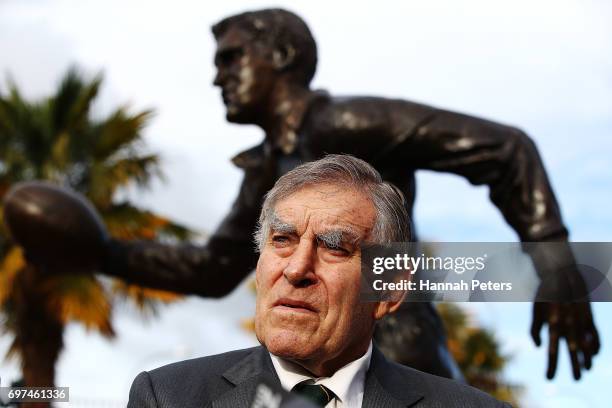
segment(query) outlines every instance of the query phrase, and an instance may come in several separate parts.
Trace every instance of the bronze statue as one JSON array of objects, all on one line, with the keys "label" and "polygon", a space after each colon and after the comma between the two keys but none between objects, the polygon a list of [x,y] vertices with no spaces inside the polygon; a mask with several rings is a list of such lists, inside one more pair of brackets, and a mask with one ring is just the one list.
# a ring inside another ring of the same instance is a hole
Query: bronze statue
[{"label": "bronze statue", "polygon": [[[212,28],[217,44],[215,85],[220,87],[229,122],[259,125],[267,134],[262,143],[235,156],[232,163],[244,170],[244,178],[237,198],[228,214],[205,246],[172,246],[151,242],[128,242],[110,239],[104,246],[105,255],[98,260],[103,272],[141,285],[208,297],[221,297],[231,292],[254,267],[257,259],[252,238],[263,197],[279,177],[302,162],[317,159],[328,153],[349,153],[373,164],[386,180],[395,184],[405,195],[407,208],[411,215],[415,196],[415,170],[422,169],[449,172],[463,176],[474,185],[489,185],[491,199],[523,241],[568,241],[568,232],[562,221],[560,211],[536,147],[528,136],[518,129],[481,119],[403,100],[372,97],[334,97],[325,92],[311,90],[309,84],[315,73],[317,58],[316,44],[306,24],[295,14],[279,9],[269,9],[235,15],[221,21]],[[452,376],[454,367],[446,348],[444,333],[439,317],[430,303],[406,303],[398,315],[382,324],[376,337],[382,349],[401,362],[439,375]],[[590,368],[592,356],[598,352],[599,343],[589,304],[539,304],[534,304],[533,339],[538,343],[541,326],[548,322],[550,335],[548,378],[555,374],[559,337],[568,341],[575,378],[579,378],[582,367]],[[537,267],[541,276],[554,277],[554,272],[540,263]]]}]

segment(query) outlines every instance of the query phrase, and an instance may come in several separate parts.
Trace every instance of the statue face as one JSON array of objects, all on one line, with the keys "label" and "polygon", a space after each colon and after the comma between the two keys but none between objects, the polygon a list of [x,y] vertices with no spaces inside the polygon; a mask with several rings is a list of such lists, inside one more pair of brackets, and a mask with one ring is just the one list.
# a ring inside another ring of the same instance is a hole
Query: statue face
[{"label": "statue face", "polygon": [[222,36],[217,39],[217,50],[215,56],[215,62],[217,73],[213,84],[221,88],[223,101],[227,109],[226,116],[228,121],[236,123],[258,123],[262,113],[272,109],[270,97],[278,75],[272,60],[273,50],[253,41],[251,34],[235,27],[230,27]]},{"label": "statue face", "polygon": [[259,340],[271,353],[297,362],[314,360],[322,362],[340,360],[367,345],[372,333],[374,304],[360,301],[361,264],[359,243],[365,240],[373,229],[376,218],[376,211],[370,199],[362,192],[333,185],[324,184],[303,188],[275,205],[275,214],[267,240],[261,252],[256,271],[257,295],[256,320],[256,333]]}]

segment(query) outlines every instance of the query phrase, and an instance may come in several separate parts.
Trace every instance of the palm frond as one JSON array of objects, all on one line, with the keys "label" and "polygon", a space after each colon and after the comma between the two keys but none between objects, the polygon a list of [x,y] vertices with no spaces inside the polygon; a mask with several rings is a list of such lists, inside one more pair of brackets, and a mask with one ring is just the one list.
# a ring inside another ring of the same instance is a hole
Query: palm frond
[{"label": "palm frond", "polygon": [[19,247],[13,246],[4,257],[0,265],[0,306],[7,302],[12,290],[15,278],[20,271],[25,267],[26,263],[22,251]]},{"label": "palm frond", "polygon": [[49,100],[50,108],[52,115],[52,130],[56,133],[67,131],[77,132],[82,130],[88,126],[91,107],[93,101],[98,94],[103,78],[101,74],[99,74],[89,81],[85,81],[83,77],[75,67],[71,67],[64,77],[56,94]]},{"label": "palm frond", "polygon": [[128,299],[134,303],[145,316],[155,316],[157,315],[159,303],[168,304],[183,299],[183,296],[174,292],[160,290],[133,285],[119,280],[114,280],[112,286],[112,292],[121,298]]},{"label": "palm frond", "polygon": [[98,129],[93,150],[94,159],[102,161],[117,155],[123,149],[127,147],[133,147],[135,143],[140,142],[142,137],[141,131],[147,124],[154,114],[153,110],[146,110],[134,115],[129,115],[126,111],[126,107],[118,109],[107,119],[97,125]]},{"label": "palm frond", "polygon": [[111,304],[109,295],[99,281],[92,275],[80,275],[67,274],[50,277],[44,281],[41,292],[46,293],[48,307],[59,320],[65,324],[74,321],[79,321],[88,329],[94,329],[107,337],[114,337],[115,334],[111,324]]},{"label": "palm frond", "polygon": [[193,232],[184,226],[148,211],[139,208],[127,202],[112,205],[107,211],[102,214],[104,220],[111,235],[118,238],[129,240],[147,238],[167,241],[171,240],[180,241],[193,237]]},{"label": "palm frond", "polygon": [[87,185],[88,183],[87,194],[94,204],[104,209],[108,207],[114,195],[119,188],[124,187],[131,183],[141,186],[147,186],[151,179],[160,172],[159,167],[159,159],[157,155],[149,155],[145,156],[133,156],[121,159],[108,163],[94,162],[91,166],[89,171]]}]

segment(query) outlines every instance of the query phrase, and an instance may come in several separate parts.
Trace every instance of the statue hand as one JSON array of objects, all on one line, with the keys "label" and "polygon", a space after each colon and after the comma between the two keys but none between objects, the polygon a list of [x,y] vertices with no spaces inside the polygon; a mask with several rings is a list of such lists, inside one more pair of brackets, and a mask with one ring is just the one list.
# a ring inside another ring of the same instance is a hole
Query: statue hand
[{"label": "statue hand", "polygon": [[569,351],[574,379],[580,379],[582,368],[590,369],[593,356],[598,353],[600,345],[598,333],[594,323],[589,300],[589,290],[582,274],[576,263],[570,244],[566,241],[552,242],[531,244],[527,248],[541,281],[535,299],[533,310],[533,320],[531,328],[531,335],[537,347],[541,344],[540,333],[544,324],[548,324],[549,340],[547,378],[552,379],[556,372],[560,339],[565,339]]},{"label": "statue hand", "polygon": [[598,333],[593,320],[590,303],[586,302],[566,303],[556,303],[535,302],[533,308],[533,320],[531,328],[531,336],[537,346],[541,344],[540,332],[544,324],[548,323],[549,341],[547,378],[552,379],[555,375],[557,366],[559,342],[561,338],[565,338],[568,348],[572,367],[573,375],[576,380],[580,379],[582,369],[590,369],[592,364],[592,357],[598,353],[600,346]]},{"label": "statue hand", "polygon": [[103,258],[109,238],[102,220],[93,206],[86,198],[77,193],[46,182],[29,182],[16,184],[7,194],[4,201],[4,218],[9,231],[15,242],[22,247],[28,261],[38,265],[41,269],[51,272],[90,272],[98,268]]}]

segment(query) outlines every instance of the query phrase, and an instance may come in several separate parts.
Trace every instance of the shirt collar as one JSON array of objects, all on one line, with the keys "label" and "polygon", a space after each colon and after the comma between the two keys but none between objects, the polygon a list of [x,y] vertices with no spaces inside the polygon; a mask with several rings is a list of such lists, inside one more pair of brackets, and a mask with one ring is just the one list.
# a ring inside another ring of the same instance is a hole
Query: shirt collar
[{"label": "shirt collar", "polygon": [[339,400],[348,406],[353,406],[350,401],[361,400],[363,393],[366,373],[369,368],[372,354],[372,342],[370,342],[368,349],[363,356],[349,363],[335,372],[331,377],[325,377],[315,378],[302,367],[297,364],[281,358],[270,353],[271,359],[282,386],[289,391],[296,385],[305,380],[312,379],[314,384],[320,384],[325,386],[331,390]]}]

